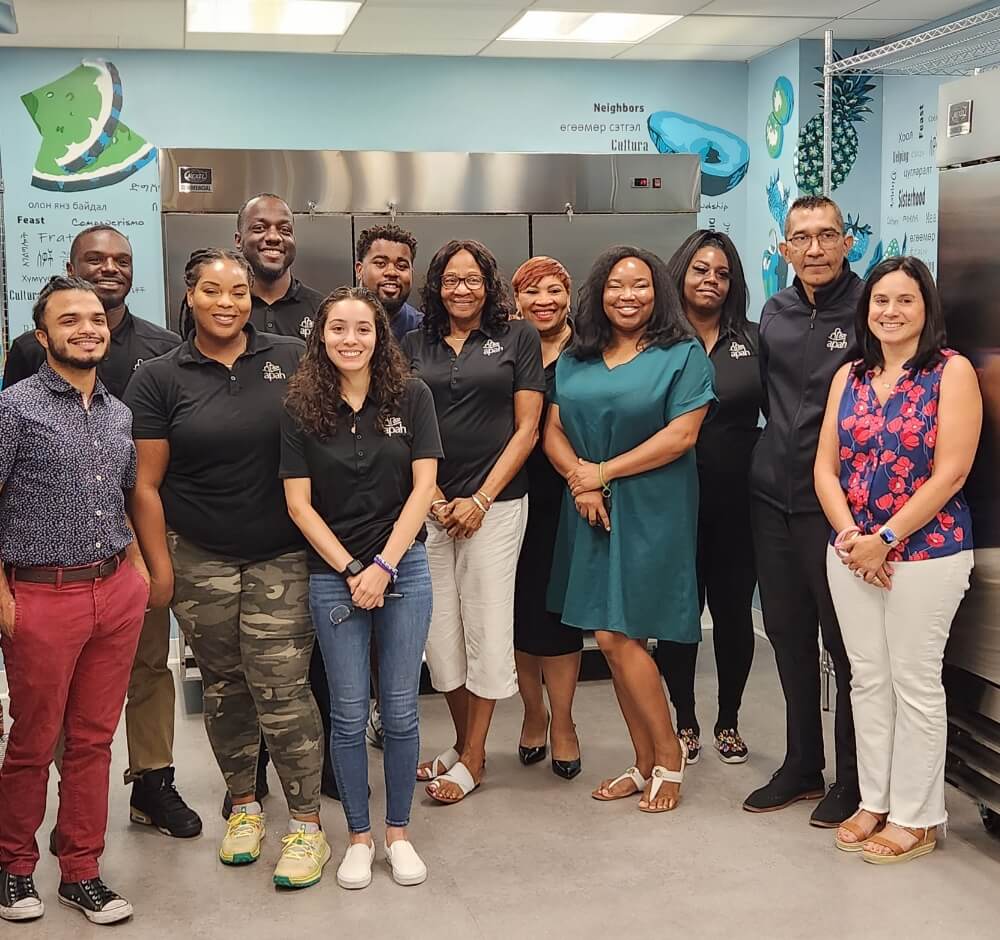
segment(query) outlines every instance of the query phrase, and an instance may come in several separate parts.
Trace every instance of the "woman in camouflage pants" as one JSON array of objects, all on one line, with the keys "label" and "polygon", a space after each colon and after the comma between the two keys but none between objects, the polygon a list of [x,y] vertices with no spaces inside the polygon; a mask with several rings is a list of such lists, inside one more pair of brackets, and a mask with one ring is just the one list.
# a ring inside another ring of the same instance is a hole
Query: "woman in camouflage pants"
[{"label": "woman in camouflage pants", "polygon": [[273,881],[283,887],[304,887],[318,882],[331,851],[318,823],[323,731],[309,685],[309,665],[315,639],[308,606],[308,575],[302,538],[289,519],[278,474],[282,399],[304,348],[301,340],[256,332],[249,323],[252,273],[241,255],[215,249],[193,253],[187,267],[186,319],[192,325],[179,348],[139,368],[128,393],[140,463],[133,508],[137,533],[153,574],[154,602],[170,604],[203,675],[205,728],[234,805],[219,853],[221,862],[235,866],[257,860],[265,833],[264,815],[254,790],[261,732],[286,795],[291,818]]}]

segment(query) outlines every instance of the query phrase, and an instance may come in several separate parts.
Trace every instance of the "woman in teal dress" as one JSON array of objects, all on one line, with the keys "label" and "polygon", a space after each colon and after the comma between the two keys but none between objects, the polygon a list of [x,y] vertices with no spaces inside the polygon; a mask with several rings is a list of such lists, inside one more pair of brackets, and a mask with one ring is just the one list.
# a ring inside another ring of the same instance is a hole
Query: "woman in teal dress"
[{"label": "woman in teal dress", "polygon": [[617,800],[641,793],[640,810],[664,813],[677,805],[686,757],[674,730],[658,669],[646,649],[648,638],[697,643],[701,635],[695,564],[698,490],[694,448],[702,422],[714,400],[712,365],[684,317],[677,292],[661,258],[638,248],[617,246],[598,258],[580,294],[574,342],[558,361],[545,439],[546,455],[567,482],[548,597],[549,605],[569,625],[593,631],[611,670],[615,691],[635,749],[635,764],[618,777],[605,780],[592,794],[599,801]]}]

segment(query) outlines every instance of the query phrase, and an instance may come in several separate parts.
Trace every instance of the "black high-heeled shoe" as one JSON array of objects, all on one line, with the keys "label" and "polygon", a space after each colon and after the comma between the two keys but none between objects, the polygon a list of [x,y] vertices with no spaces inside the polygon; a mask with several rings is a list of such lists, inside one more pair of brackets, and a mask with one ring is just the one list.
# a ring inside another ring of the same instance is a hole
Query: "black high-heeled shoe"
[{"label": "black high-heeled shoe", "polygon": [[519,746],[518,751],[519,758],[522,765],[527,766],[537,763],[545,759],[547,752],[547,744],[541,744],[543,745],[531,747]]},{"label": "black high-heeled shoe", "polygon": [[558,776],[566,780],[572,780],[581,773],[582,767],[582,763],[581,758],[570,760],[558,760],[553,757],[551,763],[552,772]]}]

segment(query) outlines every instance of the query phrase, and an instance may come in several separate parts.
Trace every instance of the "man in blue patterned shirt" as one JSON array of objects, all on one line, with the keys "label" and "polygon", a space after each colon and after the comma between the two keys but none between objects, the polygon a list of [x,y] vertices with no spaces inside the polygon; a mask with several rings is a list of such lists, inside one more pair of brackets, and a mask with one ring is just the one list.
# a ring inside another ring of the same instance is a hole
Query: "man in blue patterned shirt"
[{"label": "man in blue patterned shirt", "polygon": [[46,360],[37,373],[0,394],[0,643],[7,665],[13,723],[0,783],[0,919],[33,920],[45,912],[32,880],[39,853],[35,836],[45,814],[48,773],[61,732],[65,737],[58,820],[61,879],[58,901],[81,911],[92,923],[112,923],[132,916],[131,904],[104,885],[99,873],[107,820],[111,742],[118,724],[148,598],[149,578],[126,514],[126,498],[136,481],[136,459],[129,408],[110,394],[95,373],[111,342],[107,314],[92,285],[79,277],[55,277],[42,289],[33,311],[37,337],[46,350]]}]

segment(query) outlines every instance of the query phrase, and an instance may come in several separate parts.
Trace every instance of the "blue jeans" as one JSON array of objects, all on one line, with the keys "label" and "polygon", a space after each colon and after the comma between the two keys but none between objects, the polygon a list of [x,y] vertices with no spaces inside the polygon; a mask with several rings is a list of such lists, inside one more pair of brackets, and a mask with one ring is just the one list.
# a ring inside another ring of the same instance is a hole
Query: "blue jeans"
[{"label": "blue jeans", "polygon": [[371,634],[374,629],[378,652],[380,710],[384,734],[384,769],[387,801],[386,826],[405,827],[409,822],[419,751],[418,698],[421,663],[432,611],[432,588],[424,544],[417,542],[407,552],[399,563],[399,576],[392,590],[405,595],[401,598],[385,600],[384,607],[369,611],[357,610],[336,626],[330,620],[331,609],[339,605],[351,605],[351,596],[345,580],[335,573],[310,576],[310,603],[317,637],[326,667],[331,699],[331,749],[343,807],[351,833],[363,833],[371,830],[368,803],[368,759],[365,736],[369,707],[370,671],[369,663]]}]

